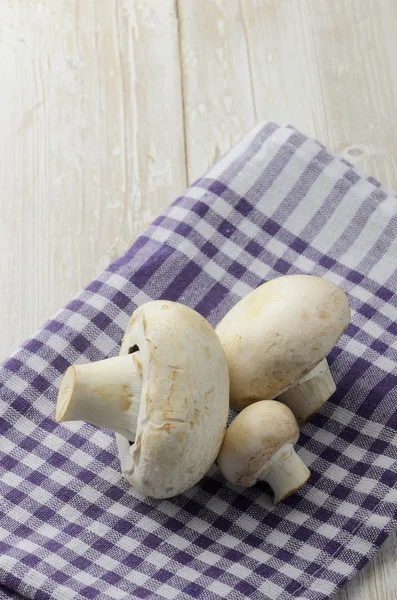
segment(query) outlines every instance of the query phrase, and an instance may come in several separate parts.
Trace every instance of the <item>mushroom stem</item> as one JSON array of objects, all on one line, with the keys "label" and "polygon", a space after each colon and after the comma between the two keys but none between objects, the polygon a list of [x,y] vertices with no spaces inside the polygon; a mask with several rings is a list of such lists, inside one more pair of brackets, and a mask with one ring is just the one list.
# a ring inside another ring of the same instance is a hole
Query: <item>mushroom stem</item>
[{"label": "mushroom stem", "polygon": [[266,464],[265,468],[260,475],[259,479],[268,483],[274,492],[274,504],[276,505],[306,483],[310,476],[310,471],[295,451],[292,443],[287,443],[280,448]]},{"label": "mushroom stem", "polygon": [[332,395],[335,391],[336,387],[326,359],[323,359],[320,363],[300,380],[298,384],[288,389],[279,395],[277,399],[287,405],[292,411],[300,427],[303,427],[310,419],[323,405]]},{"label": "mushroom stem", "polygon": [[58,422],[79,420],[89,422],[100,427],[110,429],[133,441],[135,437],[140,401],[142,384],[141,365],[138,352],[131,354],[108,359],[88,364],[69,366],[61,382],[57,402],[55,417]]}]

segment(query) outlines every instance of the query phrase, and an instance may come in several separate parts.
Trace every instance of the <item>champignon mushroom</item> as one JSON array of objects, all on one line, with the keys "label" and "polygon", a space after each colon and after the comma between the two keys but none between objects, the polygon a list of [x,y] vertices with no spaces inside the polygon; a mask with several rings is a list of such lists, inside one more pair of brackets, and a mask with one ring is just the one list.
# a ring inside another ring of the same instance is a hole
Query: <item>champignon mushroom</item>
[{"label": "champignon mushroom", "polygon": [[273,279],[260,286],[237,303],[219,324],[216,330],[225,351],[228,363],[230,380],[231,407],[238,411],[258,400],[277,397],[290,407],[301,427],[335,391],[335,386],[325,358],[347,327],[350,319],[350,308],[346,294],[336,285],[319,277],[304,275],[291,275]]},{"label": "champignon mushroom", "polygon": [[[167,498],[181,493],[196,483],[207,471],[216,459],[226,428],[229,404],[229,380],[226,359],[219,340],[210,324],[198,313],[182,304],[166,301],[153,301],[139,307],[133,314],[126,331],[119,356],[91,364],[73,366],[68,369],[60,385],[56,411],[56,421],[83,420],[116,432],[123,474],[129,483],[150,497]],[[135,442],[130,448],[129,440]]]},{"label": "champignon mushroom", "polygon": [[274,492],[274,504],[277,504],[305,484],[310,476],[309,470],[295,451],[294,446],[299,437],[299,427],[291,410],[279,401],[266,400],[254,403],[240,412],[228,428],[217,460],[220,470],[230,483],[247,487],[251,487],[259,480],[267,482]]}]

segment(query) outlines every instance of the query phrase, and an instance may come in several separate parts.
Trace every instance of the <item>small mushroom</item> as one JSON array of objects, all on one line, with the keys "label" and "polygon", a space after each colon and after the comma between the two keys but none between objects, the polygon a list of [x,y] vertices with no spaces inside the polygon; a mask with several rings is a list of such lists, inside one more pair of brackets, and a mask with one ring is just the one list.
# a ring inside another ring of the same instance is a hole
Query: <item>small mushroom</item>
[{"label": "small mushroom", "polygon": [[240,412],[228,428],[217,460],[220,470],[230,483],[247,487],[251,487],[259,480],[267,482],[274,492],[274,504],[277,504],[305,484],[310,476],[309,470],[295,451],[294,446],[299,437],[299,427],[291,410],[279,401],[265,400],[252,404]]},{"label": "small mushroom", "polygon": [[319,409],[335,390],[335,385],[325,358],[347,327],[350,319],[350,308],[346,294],[336,285],[319,277],[304,275],[291,275],[273,279],[260,286],[237,303],[219,324],[216,330],[224,348],[228,362],[230,381],[231,407],[238,411],[258,400],[277,397],[290,407],[301,427]]},{"label": "small mushroom", "polygon": [[181,304],[167,301],[153,301],[139,307],[130,320],[121,347],[120,356],[90,364],[70,366],[60,385],[56,411],[56,421],[82,420],[115,431],[123,474],[130,484],[149,496],[156,498],[167,498],[181,493],[196,483],[208,470],[216,458],[226,430],[229,404],[229,380],[226,359],[219,340],[209,323],[195,311]]}]

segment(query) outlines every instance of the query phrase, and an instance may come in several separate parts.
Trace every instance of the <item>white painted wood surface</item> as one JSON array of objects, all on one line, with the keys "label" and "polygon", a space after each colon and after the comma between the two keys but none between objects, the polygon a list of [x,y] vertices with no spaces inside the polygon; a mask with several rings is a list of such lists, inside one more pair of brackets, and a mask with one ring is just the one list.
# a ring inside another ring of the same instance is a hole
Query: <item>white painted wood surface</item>
[{"label": "white painted wood surface", "polygon": [[0,361],[128,246],[145,225],[186,186],[182,93],[176,8],[172,0],[147,0],[142,4],[129,1],[91,0],[0,1],[0,179],[2,183],[0,237],[0,312],[4,329],[0,338]]},{"label": "white painted wood surface", "polygon": [[[8,355],[109,262],[126,249],[144,226],[260,118],[290,123],[333,148],[397,190],[395,107],[397,95],[396,53],[397,1],[389,0],[0,0],[0,211],[0,312],[1,318],[0,361]],[[338,600],[397,600],[396,552],[397,538],[394,534],[373,561],[336,596]]]}]

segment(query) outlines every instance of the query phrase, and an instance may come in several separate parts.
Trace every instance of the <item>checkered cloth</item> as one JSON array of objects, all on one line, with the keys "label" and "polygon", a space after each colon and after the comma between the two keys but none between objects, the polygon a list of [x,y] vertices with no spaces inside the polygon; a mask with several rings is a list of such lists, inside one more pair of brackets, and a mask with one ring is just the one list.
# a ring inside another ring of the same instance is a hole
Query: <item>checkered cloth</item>
[{"label": "checkered cloth", "polygon": [[[375,180],[358,172],[352,165],[292,128],[268,123],[258,125],[171,205],[128,250],[5,362],[0,369],[0,494],[0,575],[1,597],[43,600],[160,598],[320,600],[329,597],[348,579],[360,570],[396,525],[397,435],[396,386],[397,338],[396,255],[397,200]],[[95,361],[117,354],[125,327],[136,306],[152,299],[165,298],[191,305],[215,325],[236,302],[264,281],[288,273],[311,273],[338,283],[348,293],[353,310],[352,323],[328,359],[339,390],[302,431],[297,451],[313,473],[309,483],[275,508],[265,483],[246,490],[227,484],[215,465],[196,487],[173,499],[161,501],[146,499],[122,480],[114,435],[83,423],[56,425],[53,416],[59,380],[69,364]]]}]

